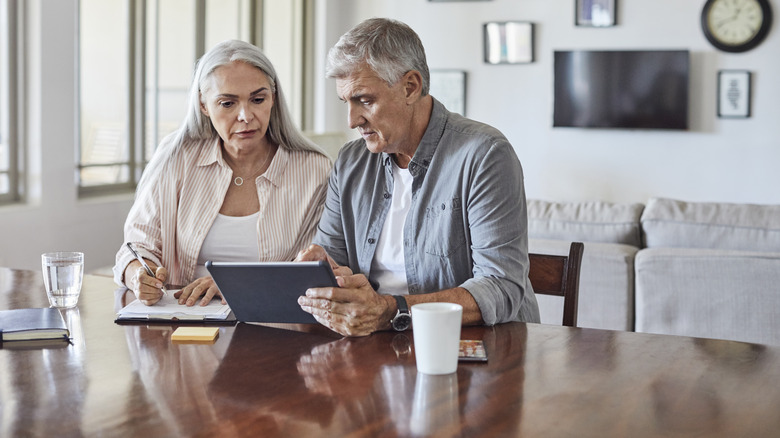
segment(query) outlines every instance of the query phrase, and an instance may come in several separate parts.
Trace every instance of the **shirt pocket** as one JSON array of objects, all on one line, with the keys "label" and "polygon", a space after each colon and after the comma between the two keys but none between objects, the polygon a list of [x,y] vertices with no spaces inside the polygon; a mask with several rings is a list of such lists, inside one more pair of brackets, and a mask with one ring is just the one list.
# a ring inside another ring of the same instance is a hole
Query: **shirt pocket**
[{"label": "shirt pocket", "polygon": [[426,253],[433,255],[444,257],[448,256],[466,244],[466,240],[464,230],[464,225],[460,198],[454,198],[450,200],[435,202],[430,206],[426,208],[425,222],[422,228],[423,246]]}]

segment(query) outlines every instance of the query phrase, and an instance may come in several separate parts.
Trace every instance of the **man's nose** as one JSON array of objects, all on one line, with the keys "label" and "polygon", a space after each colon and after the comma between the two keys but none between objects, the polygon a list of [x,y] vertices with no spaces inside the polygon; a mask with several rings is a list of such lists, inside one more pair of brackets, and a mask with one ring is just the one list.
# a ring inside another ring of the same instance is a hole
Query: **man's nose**
[{"label": "man's nose", "polygon": [[350,105],[348,111],[348,121],[350,129],[354,129],[364,124],[365,120],[361,113],[354,105]]}]

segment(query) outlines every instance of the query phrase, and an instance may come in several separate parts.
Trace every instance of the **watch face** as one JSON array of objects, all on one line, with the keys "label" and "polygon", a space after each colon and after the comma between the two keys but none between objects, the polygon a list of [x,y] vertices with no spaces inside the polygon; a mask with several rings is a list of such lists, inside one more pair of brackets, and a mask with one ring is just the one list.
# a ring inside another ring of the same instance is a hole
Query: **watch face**
[{"label": "watch face", "polygon": [[708,0],[702,12],[702,25],[705,36],[716,47],[724,51],[739,52],[748,50],[759,44],[763,39],[768,31],[771,18],[771,11],[767,0]]},{"label": "watch face", "polygon": [[412,322],[411,315],[407,313],[399,313],[392,321],[392,325],[395,330],[400,331],[405,331],[410,327]]}]

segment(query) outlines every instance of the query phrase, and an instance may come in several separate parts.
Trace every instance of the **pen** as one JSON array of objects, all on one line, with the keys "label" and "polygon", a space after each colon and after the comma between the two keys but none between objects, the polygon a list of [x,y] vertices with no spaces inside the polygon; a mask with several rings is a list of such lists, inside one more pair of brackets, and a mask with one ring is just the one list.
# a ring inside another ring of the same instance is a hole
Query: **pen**
[{"label": "pen", "polygon": [[[155,274],[134,248],[131,242],[127,242],[127,246],[132,253],[145,269],[148,275],[154,278]],[[168,294],[164,286],[160,288],[164,294]]]}]

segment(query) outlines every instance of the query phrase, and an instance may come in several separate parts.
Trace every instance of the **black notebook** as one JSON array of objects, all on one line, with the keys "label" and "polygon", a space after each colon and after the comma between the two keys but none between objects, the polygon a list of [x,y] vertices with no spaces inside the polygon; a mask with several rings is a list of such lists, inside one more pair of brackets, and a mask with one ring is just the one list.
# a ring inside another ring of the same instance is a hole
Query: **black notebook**
[{"label": "black notebook", "polygon": [[69,331],[61,314],[57,308],[28,308],[24,309],[4,310],[0,312],[0,341],[4,342],[13,341],[23,341],[57,339],[67,340],[69,337]]}]

